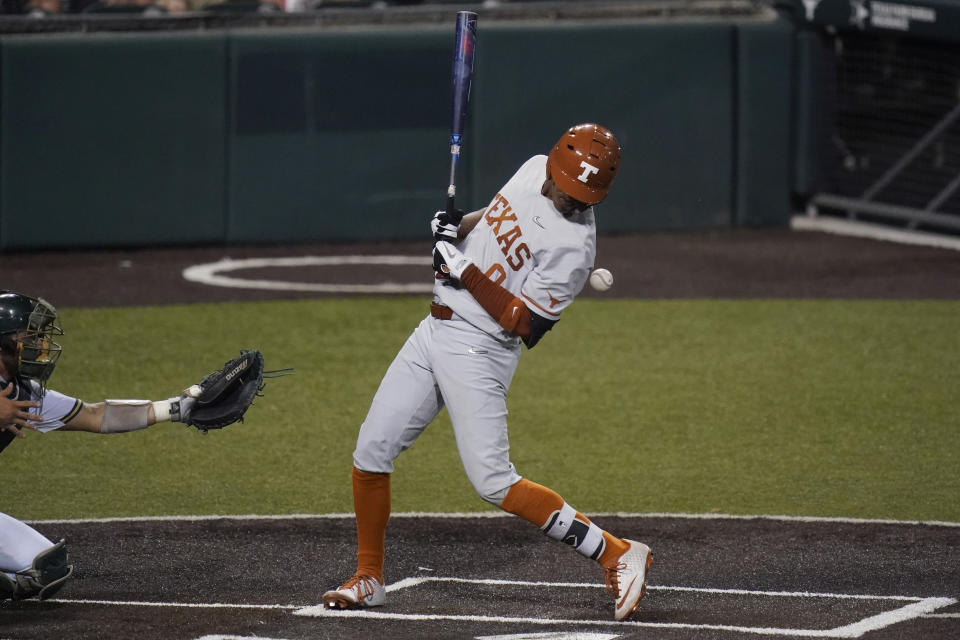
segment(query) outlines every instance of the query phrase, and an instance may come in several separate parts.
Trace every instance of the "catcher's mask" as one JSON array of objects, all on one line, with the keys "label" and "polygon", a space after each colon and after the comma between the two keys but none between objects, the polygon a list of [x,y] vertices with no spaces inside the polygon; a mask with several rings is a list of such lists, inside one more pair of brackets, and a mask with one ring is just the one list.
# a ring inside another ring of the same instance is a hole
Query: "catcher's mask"
[{"label": "catcher's mask", "polygon": [[10,378],[24,378],[36,380],[43,388],[52,374],[63,348],[51,338],[64,334],[58,323],[58,315],[56,309],[49,303],[41,298],[34,298],[4,290],[0,295],[0,349],[3,353],[5,367]]},{"label": "catcher's mask", "polygon": [[599,203],[606,197],[616,175],[620,162],[620,145],[612,133],[604,127],[596,124],[586,123],[571,127],[559,140],[549,154],[546,167],[546,175],[565,193],[575,199],[590,205]]}]

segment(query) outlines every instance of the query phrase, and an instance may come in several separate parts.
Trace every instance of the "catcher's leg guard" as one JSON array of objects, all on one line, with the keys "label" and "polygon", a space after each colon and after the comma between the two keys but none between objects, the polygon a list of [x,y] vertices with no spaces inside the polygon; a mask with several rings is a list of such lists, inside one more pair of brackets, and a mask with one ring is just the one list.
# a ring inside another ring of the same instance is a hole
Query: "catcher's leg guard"
[{"label": "catcher's leg guard", "polygon": [[14,598],[16,591],[16,583],[12,580],[4,573],[0,570],[0,601]]},{"label": "catcher's leg guard", "polygon": [[17,600],[30,598],[37,595],[40,600],[45,600],[51,597],[62,588],[73,571],[73,566],[69,564],[69,555],[65,545],[65,540],[60,540],[57,544],[45,550],[36,556],[30,569],[17,574],[15,593],[13,597]]}]

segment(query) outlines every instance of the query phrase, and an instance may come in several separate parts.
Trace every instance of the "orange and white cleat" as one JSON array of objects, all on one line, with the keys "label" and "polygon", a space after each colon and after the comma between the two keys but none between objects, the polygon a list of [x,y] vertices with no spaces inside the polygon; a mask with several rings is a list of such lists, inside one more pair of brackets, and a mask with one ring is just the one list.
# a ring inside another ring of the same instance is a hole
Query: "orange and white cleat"
[{"label": "orange and white cleat", "polygon": [[356,574],[338,589],[325,592],[322,597],[325,607],[329,609],[352,609],[382,606],[386,600],[386,590],[377,578]]},{"label": "orange and white cleat", "polygon": [[630,540],[623,540],[629,543],[629,548],[617,560],[616,565],[606,568],[605,582],[607,590],[615,599],[615,620],[621,621],[638,609],[640,599],[644,597],[646,590],[646,574],[653,562],[653,558],[650,548],[645,544]]}]

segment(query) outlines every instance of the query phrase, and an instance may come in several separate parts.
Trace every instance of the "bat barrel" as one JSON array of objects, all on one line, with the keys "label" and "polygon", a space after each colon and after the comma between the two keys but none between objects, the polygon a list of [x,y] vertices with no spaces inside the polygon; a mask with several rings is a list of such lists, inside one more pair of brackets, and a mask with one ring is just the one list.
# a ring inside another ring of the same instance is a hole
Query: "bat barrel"
[{"label": "bat barrel", "polygon": [[467,115],[470,90],[474,66],[474,56],[477,34],[477,13],[468,11],[457,12],[456,37],[453,59],[452,87],[453,105],[451,135],[451,145],[460,145],[462,138]]}]

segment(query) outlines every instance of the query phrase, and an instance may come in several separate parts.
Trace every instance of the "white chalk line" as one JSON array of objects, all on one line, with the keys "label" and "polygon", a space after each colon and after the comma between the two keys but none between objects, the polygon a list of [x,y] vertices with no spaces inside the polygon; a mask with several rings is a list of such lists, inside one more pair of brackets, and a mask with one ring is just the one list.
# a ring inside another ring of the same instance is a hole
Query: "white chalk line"
[{"label": "white chalk line", "polygon": [[[69,599],[52,599],[50,602],[109,606],[170,607],[218,609],[253,609],[291,611],[294,615],[310,617],[355,617],[385,620],[487,622],[546,625],[602,626],[716,630],[766,635],[785,635],[826,638],[858,638],[869,632],[920,617],[930,617],[934,611],[957,603],[956,598],[774,591],[764,591],[677,586],[651,586],[647,589],[683,592],[695,592],[724,595],[746,596],[910,601],[904,606],[862,619],[853,623],[829,629],[806,629],[687,623],[659,623],[655,622],[549,618],[534,618],[511,616],[394,613],[380,610],[329,610],[323,605],[302,605],[223,603],[194,603]],[[401,580],[386,587],[389,593],[431,582],[449,582],[546,588],[602,588],[603,585],[592,583],[542,582],[490,579],[474,579],[451,577],[414,577]]]},{"label": "white chalk line", "polygon": [[[615,517],[619,518],[654,519],[674,518],[679,519],[748,521],[752,520],[818,523],[960,527],[960,522],[854,518],[840,517],[800,516],[759,514],[755,515],[721,514],[716,513],[702,514],[655,512],[638,513],[630,512],[600,512],[585,514],[592,518]],[[137,516],[126,516],[91,518],[48,519],[26,520],[29,524],[73,524],[131,522],[193,522],[223,520],[257,520],[342,519],[352,519],[356,516],[352,513],[301,514],[216,514]],[[501,511],[483,511],[479,512],[399,512],[391,514],[391,518],[426,518],[449,519],[482,518],[514,518],[512,514]]]},{"label": "white chalk line", "polygon": [[187,608],[210,609],[236,609],[297,610],[306,605],[260,604],[238,603],[202,603],[135,601],[84,599],[69,599],[51,598],[46,602],[69,604],[79,604],[113,606],[153,607],[158,608]]},{"label": "white chalk line", "polygon": [[[497,635],[489,636],[476,636],[474,640],[614,640],[620,634],[593,633],[572,631],[563,631],[559,632],[531,633]],[[246,636],[216,634],[212,635],[204,635],[194,640],[289,640],[284,638],[269,638],[258,636]]]},{"label": "white chalk line", "polygon": [[575,631],[562,631],[558,632],[553,632],[506,634],[475,636],[474,640],[614,640],[619,637],[619,634],[599,633]]},{"label": "white chalk line", "polygon": [[794,215],[790,221],[791,229],[799,231],[818,231],[840,235],[860,237],[883,241],[914,245],[926,246],[944,249],[960,250],[960,238],[934,233],[899,229],[879,224],[839,218],[827,215]]},{"label": "white chalk line", "polygon": [[214,634],[210,635],[205,635],[197,638],[194,640],[288,640],[284,638],[273,638],[258,636],[243,636],[235,635]]},{"label": "white chalk line", "polygon": [[284,638],[274,638],[259,636],[244,636],[236,635],[214,634],[197,637],[195,640],[289,640]]},{"label": "white chalk line", "polygon": [[[749,596],[819,598],[869,600],[924,601],[926,597],[891,595],[856,594],[752,590],[678,586],[662,586],[648,585],[647,589],[653,591],[657,590],[683,592],[691,592],[726,595]],[[605,585],[598,583],[559,582],[447,577],[422,576],[402,579],[385,587],[387,592],[413,587],[428,582],[440,582],[474,584],[501,586],[528,586],[540,588],[605,588]]]},{"label": "white chalk line", "polygon": [[957,600],[953,598],[927,598],[922,600],[891,611],[884,612],[845,626],[830,630],[838,634],[831,637],[858,638],[869,632],[878,630],[928,614],[937,609],[955,604]]},{"label": "white chalk line", "polygon": [[354,293],[369,294],[400,293],[413,294],[428,293],[433,290],[433,284],[428,282],[409,283],[385,282],[370,284],[317,283],[245,278],[223,275],[224,272],[272,267],[297,268],[316,266],[369,265],[404,266],[426,266],[432,264],[432,256],[375,255],[345,255],[341,256],[310,256],[237,259],[225,258],[215,262],[189,266],[182,271],[182,277],[188,281],[219,287],[329,293]]},{"label": "white chalk line", "polygon": [[[858,638],[871,631],[877,630],[927,614],[939,608],[957,603],[954,598],[880,596],[849,594],[834,594],[799,592],[772,592],[689,587],[661,587],[651,586],[647,589],[706,592],[713,594],[840,598],[871,600],[913,600],[910,604],[845,625],[829,629],[806,629],[687,623],[665,623],[634,621],[595,620],[476,615],[430,614],[408,614],[369,610],[330,610],[321,604],[294,611],[294,615],[314,617],[336,617],[341,616],[387,620],[514,623],[521,624],[590,626],[638,627],[668,629],[715,630],[766,635],[779,635],[826,638]],[[555,583],[434,577],[408,578],[387,587],[388,592],[428,582],[451,582],[548,587],[602,587],[591,583]]]}]

